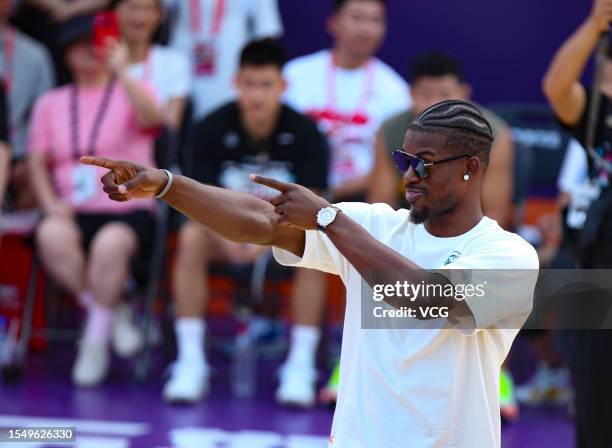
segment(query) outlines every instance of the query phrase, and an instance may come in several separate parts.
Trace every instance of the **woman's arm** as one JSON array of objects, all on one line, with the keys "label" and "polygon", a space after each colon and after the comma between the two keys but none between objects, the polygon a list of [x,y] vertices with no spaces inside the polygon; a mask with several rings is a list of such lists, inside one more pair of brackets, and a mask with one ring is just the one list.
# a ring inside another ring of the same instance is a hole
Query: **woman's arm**
[{"label": "woman's arm", "polygon": [[65,21],[77,15],[94,13],[103,9],[107,6],[110,0],[76,0],[72,1],[60,0],[25,0],[29,3],[38,8],[46,11],[52,15],[53,19],[59,22]]},{"label": "woman's arm", "polygon": [[583,71],[597,44],[602,33],[607,32],[612,18],[612,0],[595,0],[591,15],[563,45],[556,54],[543,80],[543,90],[557,116],[567,125],[571,126],[577,123],[586,106],[586,92],[580,81]]},{"label": "woman's arm", "polygon": [[153,98],[142,86],[140,82],[130,77],[126,69],[118,74],[118,78],[124,87],[127,94],[138,118],[140,125],[144,128],[150,129],[158,127],[164,124],[164,119],[163,114]]},{"label": "woman's arm", "polygon": [[73,210],[70,204],[64,203],[60,200],[55,192],[50,178],[47,157],[44,153],[33,152],[28,157],[29,179],[36,199],[44,214],[49,215],[61,215],[67,217],[73,215]]},{"label": "woman's arm", "polygon": [[182,124],[187,101],[186,98],[180,97],[172,98],[166,107],[165,112],[165,124],[171,129],[177,131],[179,130]]},{"label": "woman's arm", "polygon": [[141,83],[130,76],[129,71],[129,55],[127,46],[123,43],[119,43],[114,41],[107,42],[107,49],[109,52],[109,58],[108,63],[110,68],[115,74],[123,86],[126,92],[138,118],[140,125],[144,128],[150,129],[158,127],[164,124],[164,119],[163,112],[149,92],[143,87]]},{"label": "woman's arm", "polygon": [[0,144],[0,209],[1,209],[6,191],[6,186],[7,188],[9,178],[10,158],[11,151],[9,146],[6,143],[2,142]]}]

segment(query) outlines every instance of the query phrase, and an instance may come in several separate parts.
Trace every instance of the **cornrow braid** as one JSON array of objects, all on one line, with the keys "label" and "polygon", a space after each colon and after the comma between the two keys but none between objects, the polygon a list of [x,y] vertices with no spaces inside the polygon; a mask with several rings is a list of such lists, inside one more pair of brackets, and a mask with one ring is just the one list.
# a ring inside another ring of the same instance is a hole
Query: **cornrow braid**
[{"label": "cornrow braid", "polygon": [[447,136],[447,146],[455,148],[478,157],[486,165],[488,164],[490,151],[494,138],[491,126],[480,110],[473,104],[465,101],[455,100],[448,100],[433,105],[418,115],[408,129],[413,131],[433,133],[441,133]]}]

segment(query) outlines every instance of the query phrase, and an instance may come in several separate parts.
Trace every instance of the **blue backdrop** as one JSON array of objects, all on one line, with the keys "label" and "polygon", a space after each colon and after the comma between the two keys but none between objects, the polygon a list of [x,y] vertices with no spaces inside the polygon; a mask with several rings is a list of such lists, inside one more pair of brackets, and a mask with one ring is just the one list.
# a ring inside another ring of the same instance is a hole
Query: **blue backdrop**
[{"label": "blue backdrop", "polygon": [[[474,86],[474,99],[486,103],[501,101],[544,101],[541,91],[541,79],[556,50],[590,12],[591,0],[388,0],[389,28],[387,38],[379,56],[406,78],[409,65],[415,55],[427,49],[443,49],[462,61],[468,80]],[[325,29],[325,21],[330,12],[331,0],[279,0],[285,28],[284,40],[291,55],[296,56],[306,54],[331,45]]]}]

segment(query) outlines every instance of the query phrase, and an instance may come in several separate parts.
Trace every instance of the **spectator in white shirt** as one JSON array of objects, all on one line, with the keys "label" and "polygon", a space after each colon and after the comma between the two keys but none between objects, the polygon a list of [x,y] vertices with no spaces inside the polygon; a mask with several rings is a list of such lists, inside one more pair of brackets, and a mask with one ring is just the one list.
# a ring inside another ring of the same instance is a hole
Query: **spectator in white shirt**
[{"label": "spectator in white shirt", "polygon": [[287,101],[297,109],[312,117],[329,137],[332,150],[331,183],[333,200],[364,199],[369,176],[374,164],[375,135],[380,124],[389,117],[410,107],[411,102],[408,85],[393,69],[374,56],[384,40],[386,29],[386,0],[334,0],[334,13],[327,24],[334,41],[333,49],[320,51],[294,60],[287,65],[285,73],[288,82]]},{"label": "spectator in white shirt", "polygon": [[225,103],[235,98],[235,91],[233,85],[233,77],[237,70],[240,51],[250,39],[281,36],[283,30],[278,9],[277,0],[164,0],[172,10],[173,23],[170,45],[184,54],[189,60],[193,76],[192,91],[194,122],[199,120]]}]

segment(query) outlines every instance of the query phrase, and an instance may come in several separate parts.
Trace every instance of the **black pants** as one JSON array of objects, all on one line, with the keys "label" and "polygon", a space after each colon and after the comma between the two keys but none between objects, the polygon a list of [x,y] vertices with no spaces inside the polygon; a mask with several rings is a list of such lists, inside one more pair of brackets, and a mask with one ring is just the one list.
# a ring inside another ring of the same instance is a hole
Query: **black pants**
[{"label": "black pants", "polygon": [[[568,360],[576,394],[576,439],[578,448],[612,448],[612,330],[568,330],[565,335],[568,350]],[[580,235],[581,243],[591,241],[587,251],[582,253],[582,267],[592,269],[612,269],[612,190],[608,189],[590,208],[586,223]],[[607,315],[612,305],[609,294],[602,291],[602,298],[604,306],[600,308],[602,313]]]},{"label": "black pants", "polygon": [[569,363],[576,395],[575,401],[576,411],[576,448],[612,448],[612,330],[565,330],[563,336],[565,346],[570,350]]}]

